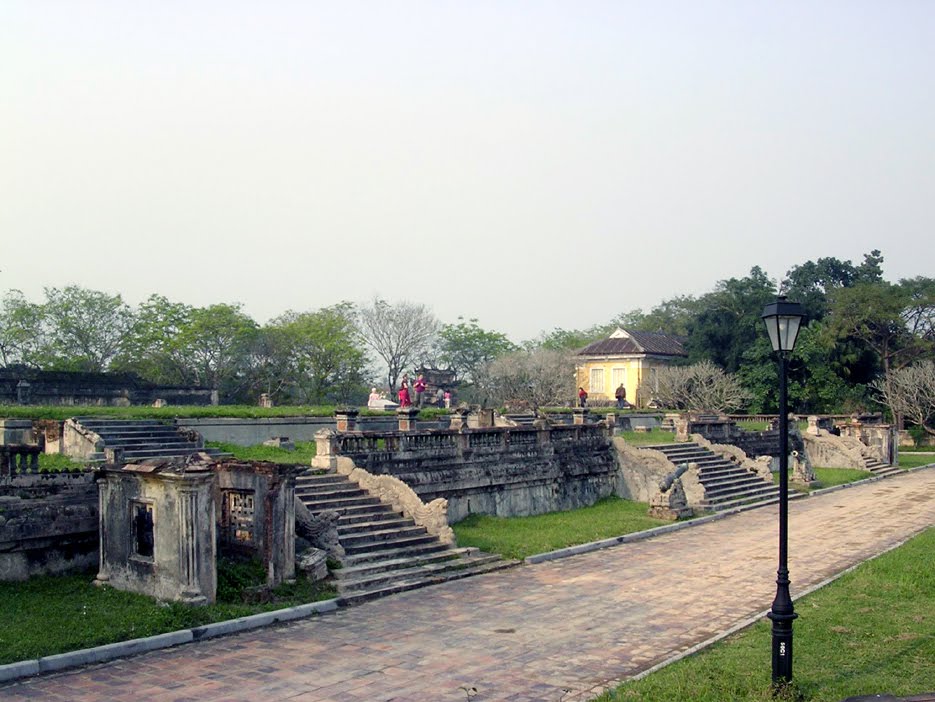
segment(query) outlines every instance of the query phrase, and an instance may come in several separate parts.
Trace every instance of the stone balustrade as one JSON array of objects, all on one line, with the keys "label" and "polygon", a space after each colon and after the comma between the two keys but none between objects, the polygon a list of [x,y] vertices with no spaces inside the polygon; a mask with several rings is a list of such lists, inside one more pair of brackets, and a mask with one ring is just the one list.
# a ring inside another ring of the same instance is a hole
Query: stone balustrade
[{"label": "stone balustrade", "polygon": [[9,444],[0,446],[0,479],[6,480],[21,475],[36,474],[40,472],[38,458],[42,448],[37,445],[23,445]]}]

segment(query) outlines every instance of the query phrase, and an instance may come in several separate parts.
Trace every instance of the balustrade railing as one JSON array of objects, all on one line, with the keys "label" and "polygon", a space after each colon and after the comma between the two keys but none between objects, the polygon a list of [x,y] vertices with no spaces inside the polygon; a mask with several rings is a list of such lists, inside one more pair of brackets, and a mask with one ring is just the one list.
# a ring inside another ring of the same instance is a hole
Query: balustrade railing
[{"label": "balustrade railing", "polygon": [[0,478],[10,478],[20,475],[34,474],[40,472],[38,458],[42,450],[39,446],[31,445],[1,445],[0,450]]}]

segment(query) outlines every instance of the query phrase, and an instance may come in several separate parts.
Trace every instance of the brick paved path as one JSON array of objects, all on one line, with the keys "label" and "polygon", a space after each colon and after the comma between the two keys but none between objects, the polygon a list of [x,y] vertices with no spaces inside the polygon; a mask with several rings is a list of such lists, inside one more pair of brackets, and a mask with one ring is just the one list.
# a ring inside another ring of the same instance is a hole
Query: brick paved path
[{"label": "brick paved path", "polygon": [[[113,663],[0,687],[0,699],[149,701],[216,700],[368,701],[429,702],[466,700],[462,686],[478,688],[477,701],[589,700],[603,688],[703,642],[769,608],[775,589],[777,509],[773,505],[671,534],[541,565],[523,567],[407,593],[296,624],[181,647]],[[883,551],[935,522],[935,470],[925,470],[790,503],[790,567],[794,596],[845,569]]]}]

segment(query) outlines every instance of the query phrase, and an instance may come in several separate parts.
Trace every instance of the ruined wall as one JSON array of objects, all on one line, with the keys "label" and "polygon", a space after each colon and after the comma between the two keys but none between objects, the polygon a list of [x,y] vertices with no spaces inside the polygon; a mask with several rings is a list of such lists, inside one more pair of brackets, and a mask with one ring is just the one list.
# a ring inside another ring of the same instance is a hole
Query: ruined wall
[{"label": "ruined wall", "polygon": [[32,576],[84,570],[98,564],[98,501],[96,484],[90,471],[61,474],[52,473],[5,475],[0,482],[0,580],[25,580]]},{"label": "ruined wall", "polygon": [[[501,427],[424,432],[400,432],[364,435],[358,432],[334,435],[332,443],[335,453],[352,458],[357,466],[374,475],[390,475],[404,482],[426,503],[439,498],[448,499],[448,517],[453,523],[475,512],[503,516],[523,516],[586,506],[615,492],[617,469],[616,456],[603,424],[546,428],[526,427]],[[319,441],[319,459],[328,460]]]},{"label": "ruined wall", "polygon": [[164,399],[171,405],[212,405],[212,393],[210,389],[191,387],[161,386],[150,383],[132,374],[112,373],[95,373],[0,369],[0,404],[71,405],[124,406],[134,404],[151,404],[157,399]]}]

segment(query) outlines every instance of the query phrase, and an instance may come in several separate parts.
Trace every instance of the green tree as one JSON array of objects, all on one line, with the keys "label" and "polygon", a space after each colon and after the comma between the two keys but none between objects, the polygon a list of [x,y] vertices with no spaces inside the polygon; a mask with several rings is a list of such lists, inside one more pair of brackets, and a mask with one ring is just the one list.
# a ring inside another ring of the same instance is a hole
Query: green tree
[{"label": "green tree", "polygon": [[360,394],[365,378],[366,357],[363,340],[358,331],[354,306],[346,301],[314,312],[296,313],[291,311],[270,323],[269,327],[279,332],[278,344],[288,353],[285,366],[290,374],[288,382],[303,403],[319,404],[328,400],[346,402],[354,394]]},{"label": "green tree", "polygon": [[613,325],[636,331],[645,331],[687,337],[695,319],[699,312],[699,300],[692,296],[676,296],[657,305],[647,314],[638,309],[619,315],[613,320]]},{"label": "green tree", "polygon": [[178,331],[179,354],[186,370],[196,385],[217,390],[229,398],[239,395],[249,381],[247,374],[250,348],[256,337],[257,323],[241,311],[241,306],[222,303],[203,308],[191,308],[187,324]]},{"label": "green tree", "polygon": [[714,290],[698,299],[698,313],[689,325],[686,347],[692,364],[703,360],[710,360],[730,374],[736,372],[741,367],[743,354],[756,340],[762,331],[761,313],[765,305],[776,298],[776,285],[759,266],[752,268],[748,276],[719,281]]},{"label": "green tree", "polygon": [[882,256],[877,249],[865,255],[863,263],[856,266],[849,261],[845,261],[832,257],[821,258],[816,261],[808,261],[790,269],[783,283],[783,288],[790,299],[802,304],[809,318],[813,320],[822,320],[828,311],[828,296],[834,290],[845,287],[850,287],[859,283],[873,283],[882,282]]},{"label": "green tree", "polygon": [[0,312],[0,360],[5,366],[19,364],[36,368],[43,368],[52,358],[51,341],[48,334],[44,305],[33,303],[27,300],[20,290],[10,290],[4,296]]},{"label": "green tree", "polygon": [[110,363],[119,353],[124,339],[133,321],[132,311],[119,294],[113,295],[76,286],[68,286],[62,289],[46,288],[45,313],[51,328],[51,341],[55,360],[52,367],[60,369],[100,372],[108,369]]},{"label": "green tree", "polygon": [[440,362],[455,371],[458,379],[474,383],[480,371],[486,364],[498,357],[516,350],[519,348],[501,333],[482,329],[474,317],[465,322],[460,316],[457,324],[444,324],[439,333],[438,349]]},{"label": "green tree", "polygon": [[137,309],[133,323],[128,331],[121,353],[114,363],[114,369],[134,372],[152,382],[168,385],[183,385],[196,383],[196,374],[189,364],[181,339],[182,332],[191,323],[192,307],[181,303],[172,302],[162,295],[153,294]]}]

